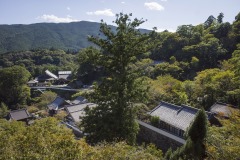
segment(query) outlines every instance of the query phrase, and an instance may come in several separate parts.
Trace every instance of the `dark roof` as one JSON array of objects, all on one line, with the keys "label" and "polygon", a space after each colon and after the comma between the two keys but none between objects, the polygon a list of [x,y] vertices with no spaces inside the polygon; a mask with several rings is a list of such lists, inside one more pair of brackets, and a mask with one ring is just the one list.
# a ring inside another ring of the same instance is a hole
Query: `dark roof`
[{"label": "dark roof", "polygon": [[161,102],[157,107],[153,109],[150,113],[151,116],[157,116],[161,119],[160,120],[165,122],[177,128],[181,129],[185,131],[189,127],[191,123],[194,119],[198,110],[198,109],[187,106],[179,106],[172,104],[164,102]]},{"label": "dark roof", "polygon": [[74,100],[73,99],[72,104],[74,104],[87,103],[88,102],[87,99],[83,98],[85,97],[80,96],[78,97]]},{"label": "dark roof", "polygon": [[227,117],[231,116],[234,109],[235,111],[235,108],[230,107],[231,105],[225,103],[217,102],[211,106],[210,111],[211,113],[218,114],[222,114],[222,116]]},{"label": "dark roof", "polygon": [[14,110],[9,113],[9,118],[13,120],[23,120],[31,117],[27,110],[28,109],[21,109],[19,110]]},{"label": "dark roof", "polygon": [[70,104],[66,101],[65,100],[65,99],[58,96],[57,96],[54,101],[47,105],[50,111],[51,110],[57,110],[63,107],[63,105],[68,104]]},{"label": "dark roof", "polygon": [[58,78],[55,74],[51,73],[48,69],[47,71],[46,69],[45,74],[40,75],[34,80],[38,81],[53,80],[59,79]]},{"label": "dark roof", "polygon": [[35,78],[37,79],[34,80],[39,81],[51,80],[55,80],[55,79],[45,74],[41,75]]},{"label": "dark roof", "polygon": [[85,115],[85,111],[84,110],[87,106],[91,108],[96,106],[96,104],[92,103],[83,103],[85,104],[72,105],[65,107],[68,113],[72,118],[75,122],[79,122],[80,120],[80,118],[78,117],[83,116]]}]

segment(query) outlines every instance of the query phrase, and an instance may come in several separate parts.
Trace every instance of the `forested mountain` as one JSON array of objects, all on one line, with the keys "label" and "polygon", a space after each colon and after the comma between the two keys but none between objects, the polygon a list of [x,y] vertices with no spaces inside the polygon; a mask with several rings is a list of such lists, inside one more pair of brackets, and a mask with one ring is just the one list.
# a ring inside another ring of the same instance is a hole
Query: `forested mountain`
[{"label": "forested mountain", "polygon": [[0,25],[0,53],[3,53],[11,51],[17,51],[35,49],[39,48],[43,49],[56,48],[66,50],[78,50],[85,47],[89,46],[91,44],[87,40],[87,35],[97,35],[99,28],[99,23],[82,21],[81,22],[63,23],[55,24],[57,23],[42,23],[26,25],[20,25],[22,24],[14,25]]},{"label": "forested mountain", "polygon": [[[16,51],[22,51],[34,49],[46,49],[55,48],[65,50],[77,51],[82,48],[90,46],[91,44],[87,39],[88,35],[92,35],[96,36],[99,32],[99,23],[94,22],[80,21],[81,22],[63,23],[42,23],[26,25],[19,24],[13,25],[0,25],[0,54],[2,53]],[[142,30],[142,32],[146,32],[148,30]],[[112,29],[116,27],[111,26]]]}]

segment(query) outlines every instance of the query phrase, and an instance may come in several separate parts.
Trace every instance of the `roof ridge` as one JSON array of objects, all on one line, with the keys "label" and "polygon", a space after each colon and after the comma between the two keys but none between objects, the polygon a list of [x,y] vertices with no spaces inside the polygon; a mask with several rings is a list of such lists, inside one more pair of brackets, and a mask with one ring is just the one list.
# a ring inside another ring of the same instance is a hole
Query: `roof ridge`
[{"label": "roof ridge", "polygon": [[181,106],[167,102],[163,101],[161,101],[161,103],[166,104],[171,106],[176,107],[180,109],[181,109],[182,106]]},{"label": "roof ridge", "polygon": [[10,113],[13,112],[15,112],[23,110],[27,111],[27,109],[26,108],[22,108],[22,109],[15,110],[11,110]]},{"label": "roof ridge", "polygon": [[180,107],[187,108],[199,111],[200,109],[192,107],[193,106],[183,105]]}]

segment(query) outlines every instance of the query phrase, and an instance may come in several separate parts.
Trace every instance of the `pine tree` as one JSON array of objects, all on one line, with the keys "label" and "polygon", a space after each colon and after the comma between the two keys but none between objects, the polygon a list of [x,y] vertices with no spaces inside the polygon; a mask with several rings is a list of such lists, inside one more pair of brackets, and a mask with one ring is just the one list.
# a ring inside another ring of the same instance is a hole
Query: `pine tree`
[{"label": "pine tree", "polygon": [[138,130],[138,125],[135,120],[136,116],[135,110],[133,106],[133,102],[142,101],[146,96],[145,89],[142,85],[142,80],[139,79],[140,75],[140,71],[134,68],[132,65],[138,61],[138,57],[147,52],[152,46],[153,42],[150,38],[154,35],[154,31],[150,33],[141,34],[139,30],[135,29],[141,24],[144,23],[144,20],[139,20],[135,18],[133,21],[129,18],[133,15],[129,14],[129,15],[120,13],[120,14],[116,16],[115,24],[117,25],[116,31],[111,31],[111,27],[102,21],[100,28],[100,32],[106,37],[102,39],[98,37],[90,37],[89,40],[98,46],[102,54],[98,55],[99,60],[94,62],[103,69],[107,76],[102,79],[102,83],[98,86],[96,88],[92,98],[98,106],[93,109],[86,109],[86,115],[81,122],[85,132],[90,134],[86,139],[94,143],[105,140],[106,141],[125,140],[130,144],[134,144]]},{"label": "pine tree", "polygon": [[205,144],[207,133],[207,118],[204,109],[200,109],[202,110],[199,110],[193,122],[187,132],[187,139],[185,145],[173,152],[171,156],[168,155],[168,158],[169,156],[171,160],[186,159],[203,160],[206,155],[205,153],[206,149]]}]

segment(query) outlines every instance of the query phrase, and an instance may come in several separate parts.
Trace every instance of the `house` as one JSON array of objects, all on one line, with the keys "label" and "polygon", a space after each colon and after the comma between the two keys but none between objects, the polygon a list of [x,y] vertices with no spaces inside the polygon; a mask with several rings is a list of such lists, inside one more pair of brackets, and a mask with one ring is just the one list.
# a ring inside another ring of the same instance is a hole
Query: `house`
[{"label": "house", "polygon": [[58,74],[58,84],[64,84],[70,82],[72,74],[72,72],[70,71],[59,71]]},{"label": "house", "polygon": [[83,98],[85,97],[80,96],[78,97],[74,100],[71,102],[71,103],[75,105],[80,104],[87,103],[88,102],[87,99]]},{"label": "house", "polygon": [[49,110],[49,113],[52,114],[56,114],[58,110],[64,109],[65,104],[66,105],[70,105],[70,103],[63,98],[62,98],[58,96],[53,100],[54,101],[47,105],[47,106]]},{"label": "house", "polygon": [[14,110],[10,112],[9,113],[7,116],[7,120],[11,121],[13,120],[26,122],[28,124],[29,121],[32,117],[27,110],[28,109],[21,109],[17,110]]},{"label": "house", "polygon": [[[46,86],[46,85],[55,83],[58,79],[58,76],[57,76],[48,70],[46,70],[44,74],[40,75],[33,80],[34,81],[28,81],[31,82],[27,84],[29,84],[29,86]],[[34,82],[37,82],[35,83],[34,84],[34,85],[31,84]]]},{"label": "house", "polygon": [[198,109],[183,105],[181,106],[176,105],[165,102],[160,102],[160,104],[151,111],[150,114],[151,116],[155,116],[159,117],[160,120],[159,125],[158,127],[171,133],[180,137],[183,137],[184,134],[187,129],[193,121],[195,118],[196,114],[198,111]]},{"label": "house", "polygon": [[81,121],[81,118],[80,117],[85,115],[85,111],[83,110],[87,107],[93,108],[91,107],[96,107],[96,104],[92,103],[83,103],[85,104],[70,105],[65,107],[66,110],[68,114],[68,119],[69,119],[74,122],[76,123]]},{"label": "house", "polygon": [[27,83],[29,87],[33,87],[38,85],[38,81],[36,80],[31,80]]},{"label": "house", "polygon": [[231,105],[225,103],[217,102],[211,106],[209,111],[215,115],[219,115],[225,117],[225,118],[229,118],[235,110],[237,110],[236,108]]}]

